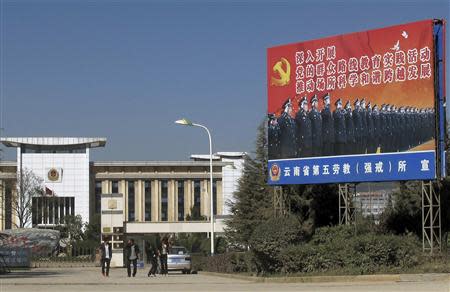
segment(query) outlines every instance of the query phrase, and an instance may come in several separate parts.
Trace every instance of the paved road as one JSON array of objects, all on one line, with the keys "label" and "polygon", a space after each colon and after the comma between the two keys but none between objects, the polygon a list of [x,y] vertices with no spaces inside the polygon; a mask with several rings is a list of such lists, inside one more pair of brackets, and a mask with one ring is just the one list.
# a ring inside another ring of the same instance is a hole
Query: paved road
[{"label": "paved road", "polygon": [[103,292],[110,291],[131,291],[135,292],[146,291],[224,291],[228,292],[239,291],[320,291],[328,292],[335,291],[404,291],[413,292],[417,291],[450,292],[450,283],[447,277],[432,278],[428,276],[408,277],[404,280],[397,282],[379,282],[313,283],[257,283],[252,281],[207,275],[193,275],[171,274],[166,277],[159,276],[155,278],[148,278],[144,271],[140,270],[136,278],[127,278],[125,269],[113,269],[108,279],[100,274],[98,269],[88,268],[82,269],[68,268],[66,269],[34,269],[30,271],[18,273],[13,273],[7,276],[0,276],[0,292],[44,291],[49,292],[72,291],[76,292],[87,291]]}]

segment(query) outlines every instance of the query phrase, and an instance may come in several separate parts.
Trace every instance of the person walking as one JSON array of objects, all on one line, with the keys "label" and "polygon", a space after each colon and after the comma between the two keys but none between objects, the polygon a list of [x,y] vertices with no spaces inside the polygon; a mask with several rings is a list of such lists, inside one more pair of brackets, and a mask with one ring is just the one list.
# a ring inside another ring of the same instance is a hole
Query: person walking
[{"label": "person walking", "polygon": [[129,265],[133,264],[133,271],[132,276],[135,277],[137,270],[137,261],[139,257],[139,248],[137,244],[135,244],[134,239],[129,239],[126,247],[127,263],[127,269],[128,277],[131,277],[131,266]]},{"label": "person walking", "polygon": [[167,260],[169,248],[168,238],[164,238],[162,241],[161,248],[160,256],[161,266],[161,274],[167,276],[168,273]]},{"label": "person walking", "polygon": [[112,248],[107,237],[105,237],[103,242],[100,247],[101,255],[101,259],[102,275],[108,277],[109,277],[110,262],[112,257]]},{"label": "person walking", "polygon": [[150,264],[151,264],[151,267],[148,273],[148,277],[150,277],[152,275],[156,277],[156,272],[158,264],[157,261],[158,253],[157,249],[155,249],[152,247],[150,247],[148,252]]}]

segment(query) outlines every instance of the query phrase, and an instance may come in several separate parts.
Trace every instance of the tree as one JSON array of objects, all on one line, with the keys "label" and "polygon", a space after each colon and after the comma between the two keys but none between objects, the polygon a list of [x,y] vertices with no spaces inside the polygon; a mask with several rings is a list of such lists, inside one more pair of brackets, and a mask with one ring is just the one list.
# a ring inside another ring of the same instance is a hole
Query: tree
[{"label": "tree", "polygon": [[[243,174],[239,182],[238,191],[234,194],[235,198],[235,202],[231,205],[231,210],[234,216],[227,222],[226,234],[229,240],[240,245],[248,246],[254,230],[256,229],[258,225],[265,224],[267,220],[274,217],[273,196],[273,188],[267,184],[267,177],[268,173],[267,166],[268,161],[267,152],[267,140],[265,123],[262,123],[258,129],[255,154],[253,158],[249,156],[245,158]],[[338,223],[338,195],[337,186],[335,185],[295,185],[283,187],[283,192],[287,194],[291,215],[295,216],[302,225],[302,229],[305,236],[311,235],[316,227],[332,225]]]},{"label": "tree", "polygon": [[207,219],[206,217],[201,215],[200,210],[201,209],[197,206],[192,206],[190,210],[190,215],[189,213],[186,217],[186,221],[204,221]]},{"label": "tree", "polygon": [[84,237],[83,235],[84,240],[90,241],[97,242],[97,243],[101,241],[101,215],[99,214],[95,214],[91,219],[89,223],[85,223],[84,226],[85,226]]},{"label": "tree", "polygon": [[419,236],[422,234],[421,225],[422,216],[421,203],[421,191],[420,182],[417,181],[399,182],[399,190],[392,194],[392,202],[390,202],[380,218],[380,226],[384,232],[392,232],[396,234],[402,234],[410,232],[413,232]]},{"label": "tree", "polygon": [[43,196],[43,179],[38,176],[32,171],[28,169],[23,169],[18,177],[18,190],[17,194],[12,196],[11,201],[12,215],[18,218],[18,223],[14,223],[16,227],[21,228],[28,226],[31,220],[32,216],[32,198],[38,196]]},{"label": "tree", "polygon": [[66,215],[58,226],[55,228],[61,232],[61,238],[65,238],[71,243],[85,239],[84,231],[85,223],[83,223],[81,215]]},{"label": "tree", "polygon": [[273,192],[273,188],[267,185],[267,143],[265,123],[262,123],[258,128],[255,153],[253,158],[249,156],[245,157],[243,172],[239,181],[238,190],[234,193],[235,201],[231,205],[232,218],[227,222],[226,235],[230,242],[239,246],[248,246],[250,239],[255,228],[263,223],[268,219],[273,217],[273,204],[272,200]]},{"label": "tree", "polygon": [[316,228],[324,226],[336,225],[339,219],[338,208],[339,201],[337,185],[335,184],[321,185],[305,185],[287,186],[284,191],[288,193],[290,208],[293,215],[297,216],[302,223],[304,231],[308,234],[312,234]]}]

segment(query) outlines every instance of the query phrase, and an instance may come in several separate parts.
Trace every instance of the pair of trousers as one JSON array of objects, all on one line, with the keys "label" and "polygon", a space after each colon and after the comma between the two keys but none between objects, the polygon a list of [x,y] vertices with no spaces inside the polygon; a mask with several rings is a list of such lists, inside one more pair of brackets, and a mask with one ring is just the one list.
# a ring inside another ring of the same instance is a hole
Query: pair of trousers
[{"label": "pair of trousers", "polygon": [[102,260],[101,258],[102,274],[104,274],[105,276],[105,272],[107,277],[108,276],[109,276],[110,263],[111,259],[105,258],[103,258]]},{"label": "pair of trousers", "polygon": [[127,269],[128,277],[132,276],[131,275],[131,266],[130,266],[132,263],[133,267],[133,278],[136,274],[137,268],[137,259],[133,259],[135,260],[129,260],[127,265]]},{"label": "pair of trousers", "polygon": [[167,254],[163,254],[160,256],[161,268],[161,274],[166,274],[168,273],[167,260]]},{"label": "pair of trousers", "polygon": [[148,275],[153,275],[151,274],[155,275],[156,273],[157,267],[157,263],[156,259],[151,259],[150,264],[151,262],[151,267],[148,273]]}]

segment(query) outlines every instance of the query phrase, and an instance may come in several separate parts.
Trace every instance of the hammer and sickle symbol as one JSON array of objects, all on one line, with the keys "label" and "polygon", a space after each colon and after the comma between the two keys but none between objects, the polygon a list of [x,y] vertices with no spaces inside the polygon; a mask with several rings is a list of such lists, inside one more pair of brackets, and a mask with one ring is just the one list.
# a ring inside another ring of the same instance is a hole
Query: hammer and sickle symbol
[{"label": "hammer and sickle symbol", "polygon": [[[277,86],[284,86],[290,83],[290,64],[286,58],[282,57],[273,67],[273,71],[279,75],[279,78],[271,77],[271,84]],[[283,68],[283,64],[284,66],[286,68]]]}]

